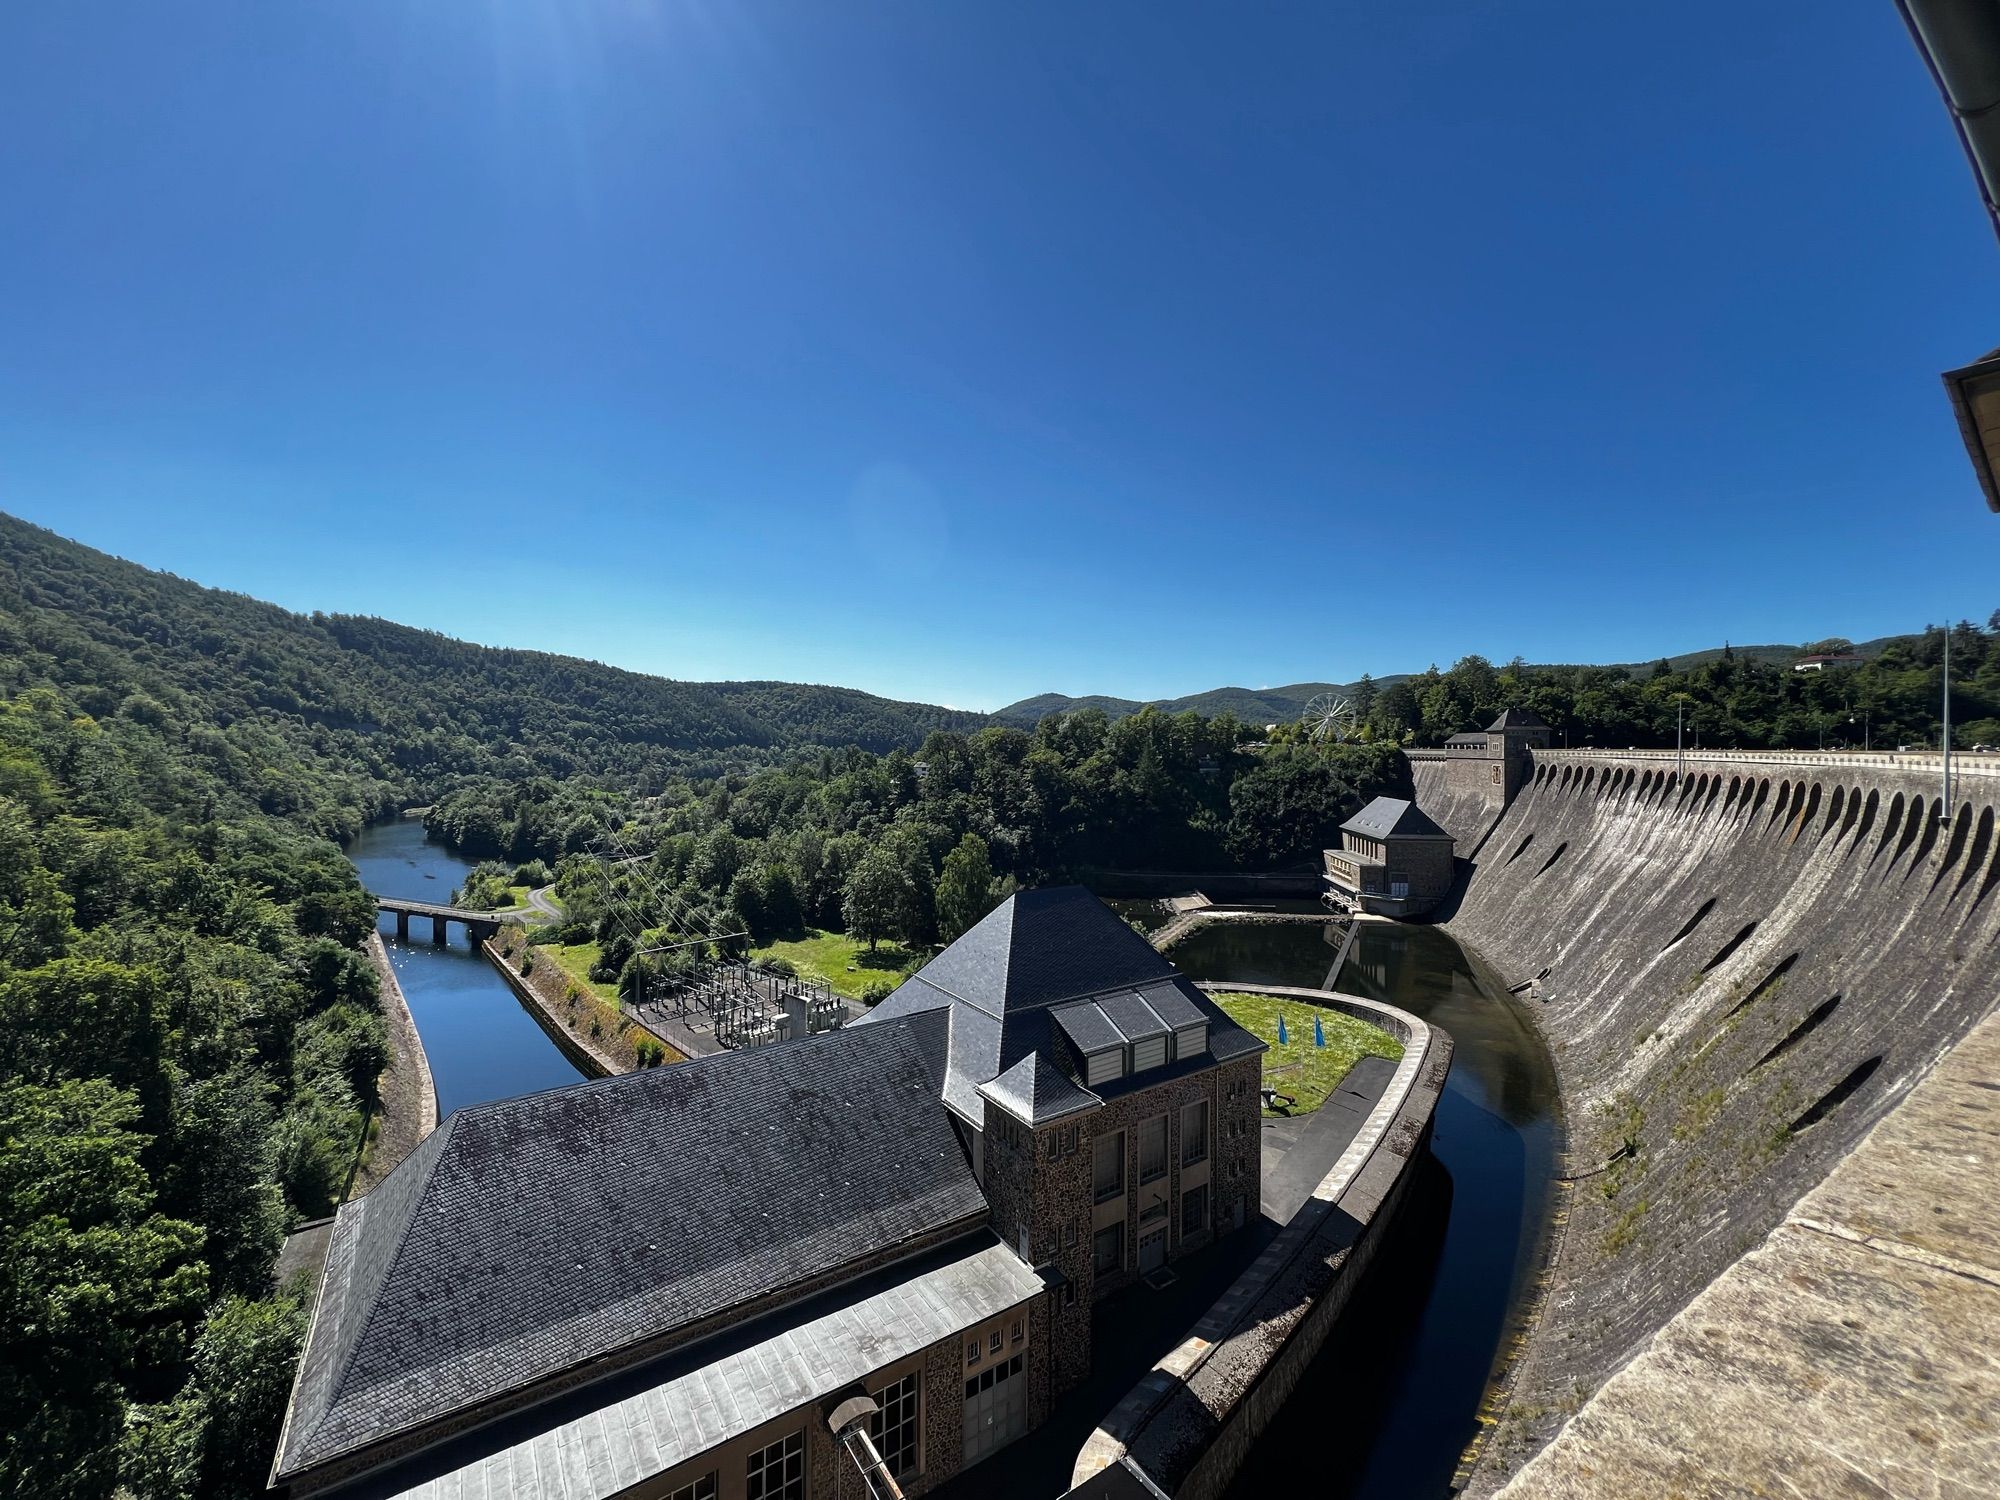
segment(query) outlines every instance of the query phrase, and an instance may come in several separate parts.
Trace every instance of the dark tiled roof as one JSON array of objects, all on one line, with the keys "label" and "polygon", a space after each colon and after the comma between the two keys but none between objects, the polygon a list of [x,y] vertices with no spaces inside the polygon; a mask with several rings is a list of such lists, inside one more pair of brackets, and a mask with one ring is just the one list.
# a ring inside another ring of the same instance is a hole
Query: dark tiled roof
[{"label": "dark tiled roof", "polygon": [[1487,736],[1483,733],[1463,733],[1448,737],[1446,743],[1447,747],[1484,748],[1487,743]]},{"label": "dark tiled roof", "polygon": [[1513,729],[1548,728],[1547,722],[1530,710],[1519,708],[1509,708],[1501,713],[1491,725],[1487,726],[1489,732],[1494,732]]},{"label": "dark tiled roof", "polygon": [[1145,1038],[1163,1036],[1173,1029],[1155,1013],[1136,992],[1124,991],[1102,996],[1095,1004],[1127,1040],[1135,1041]]},{"label": "dark tiled roof", "polygon": [[1343,825],[1341,831],[1378,839],[1396,836],[1450,837],[1445,830],[1407,799],[1377,797]]},{"label": "dark tiled roof", "polygon": [[1101,1099],[1074,1081],[1038,1050],[992,1080],[979,1086],[980,1093],[1030,1125],[1038,1126],[1066,1116],[1101,1107]]},{"label": "dark tiled roof", "polygon": [[1130,1039],[1121,1028],[1113,1035],[1082,1019],[1073,1033],[1062,1018],[1068,1002],[1089,1000],[1107,1026],[1118,1025],[1103,1013],[1111,995],[1122,995],[1133,1008],[1134,1029],[1150,1035],[1205,1019],[1210,1029],[1210,1051],[1218,1060],[1260,1050],[1263,1045],[1224,1014],[1097,897],[1078,885],[1017,893],[927,964],[866,1016],[868,1023],[950,1010],[950,1047],[943,1096],[962,1116],[976,1123],[985,1117],[981,1087],[1038,1053],[1075,1079],[1081,1054]]},{"label": "dark tiled roof", "polygon": [[943,1026],[925,1023],[859,1027],[457,1111],[369,1196],[342,1210],[278,1458],[281,1478],[567,1370],[900,1247],[939,1230],[982,1222],[987,1207],[936,1092]]},{"label": "dark tiled roof", "polygon": [[1052,1011],[1052,1019],[1067,1037],[1077,1054],[1084,1055],[1123,1045],[1125,1036],[1096,1003],[1078,1002]]}]

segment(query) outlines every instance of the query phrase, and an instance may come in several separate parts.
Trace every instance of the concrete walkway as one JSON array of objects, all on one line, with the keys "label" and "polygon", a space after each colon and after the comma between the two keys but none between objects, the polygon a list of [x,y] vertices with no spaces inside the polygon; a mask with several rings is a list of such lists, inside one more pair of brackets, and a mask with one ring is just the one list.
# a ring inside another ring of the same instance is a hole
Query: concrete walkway
[{"label": "concrete walkway", "polygon": [[1863,1496],[1876,1500],[1989,1500],[2000,1493],[2000,1189],[2000,1012],[1982,1021],[1758,1247],[1742,1257],[1651,1339],[1502,1491],[1503,1500],[1666,1500],[1670,1497]]},{"label": "concrete walkway", "polygon": [[1267,1117],[1265,1121],[1261,1208],[1264,1216],[1278,1224],[1289,1223],[1354,1138],[1394,1077],[1396,1064],[1382,1057],[1363,1056],[1316,1112],[1297,1118]]}]

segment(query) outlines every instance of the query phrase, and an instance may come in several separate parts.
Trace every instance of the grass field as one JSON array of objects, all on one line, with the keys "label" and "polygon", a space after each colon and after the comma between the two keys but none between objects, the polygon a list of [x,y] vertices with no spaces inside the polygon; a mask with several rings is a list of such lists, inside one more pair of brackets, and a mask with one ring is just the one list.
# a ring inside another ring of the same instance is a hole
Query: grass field
[{"label": "grass field", "polygon": [[896,980],[913,955],[900,946],[884,942],[871,953],[865,944],[841,934],[812,929],[801,939],[783,940],[752,950],[752,958],[782,958],[790,962],[800,975],[820,979],[839,995],[859,1000],[864,985],[871,979]]},{"label": "grass field", "polygon": [[[1404,1049],[1388,1032],[1348,1015],[1295,999],[1231,992],[1212,996],[1230,1017],[1270,1044],[1263,1063],[1264,1084],[1298,1101],[1289,1113],[1295,1116],[1316,1110],[1361,1057],[1371,1055],[1399,1061]],[[1315,1016],[1322,1022],[1325,1047],[1315,1046],[1313,1027]],[[1288,1033],[1287,1045],[1278,1045],[1278,1019],[1282,1013]]]},{"label": "grass field", "polygon": [[616,1008],[618,1002],[616,984],[589,979],[589,970],[601,955],[601,944],[593,943],[573,945],[542,944],[534,946],[537,964],[552,962],[565,974],[597,997]]}]

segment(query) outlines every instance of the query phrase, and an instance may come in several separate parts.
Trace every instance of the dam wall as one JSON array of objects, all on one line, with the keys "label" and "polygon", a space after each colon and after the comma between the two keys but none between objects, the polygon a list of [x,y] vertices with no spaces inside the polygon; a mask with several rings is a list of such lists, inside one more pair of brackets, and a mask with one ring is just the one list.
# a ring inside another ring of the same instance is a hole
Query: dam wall
[{"label": "dam wall", "polygon": [[1448,756],[1441,750],[1414,750],[1405,752],[1410,763],[1417,804],[1453,836],[1458,856],[1470,858],[1504,810],[1504,765],[1484,758]]},{"label": "dam wall", "polygon": [[[1474,1468],[1468,1494],[1489,1494],[1677,1313],[1775,1229],[1993,1007],[2000,990],[2000,775],[1963,775],[1944,823],[1936,770],[1830,758],[1688,757],[1679,777],[1672,756],[1542,751],[1520,793],[1492,827],[1439,918],[1523,993],[1543,1026],[1565,1091],[1571,1150],[1556,1215],[1565,1222],[1546,1288]],[[1420,803],[1430,771],[1416,764]]]}]

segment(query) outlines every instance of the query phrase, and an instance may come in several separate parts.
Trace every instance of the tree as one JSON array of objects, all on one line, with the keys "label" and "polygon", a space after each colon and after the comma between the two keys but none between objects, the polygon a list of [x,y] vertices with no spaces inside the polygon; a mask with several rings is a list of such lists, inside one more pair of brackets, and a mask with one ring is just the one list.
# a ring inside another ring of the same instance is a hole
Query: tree
[{"label": "tree", "polygon": [[195,1342],[187,1382],[172,1400],[136,1410],[125,1444],[124,1481],[144,1500],[261,1500],[307,1324],[306,1288],[297,1282],[269,1300],[229,1297],[214,1307]]},{"label": "tree", "polygon": [[972,926],[995,906],[995,885],[987,841],[968,832],[945,857],[936,887],[935,906],[940,939],[951,942]]},{"label": "tree", "polygon": [[0,1377],[0,1492],[65,1500],[103,1500],[117,1479],[117,1447],[125,1409],[124,1382],[173,1365],[209,1289],[198,1227],[156,1212],[153,1186],[139,1160],[147,1138],[132,1128],[139,1116],[135,1098],[102,1079],[0,1087],[0,1225]]},{"label": "tree", "polygon": [[885,850],[874,849],[865,854],[849,876],[844,891],[842,911],[848,933],[866,940],[871,952],[883,937],[901,937],[906,933],[915,901],[915,890],[904,867]]}]

